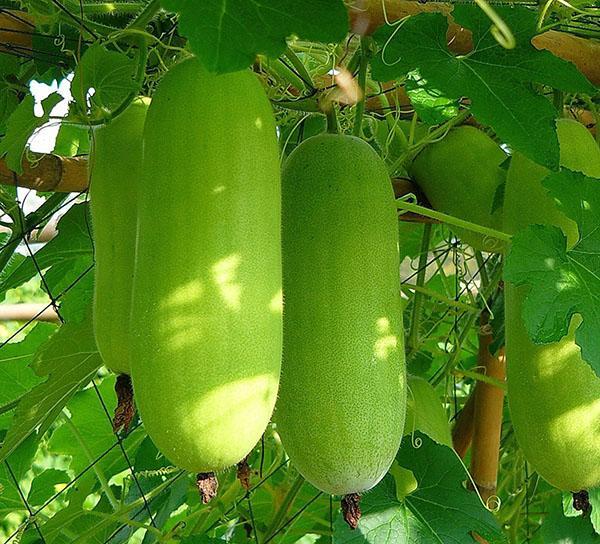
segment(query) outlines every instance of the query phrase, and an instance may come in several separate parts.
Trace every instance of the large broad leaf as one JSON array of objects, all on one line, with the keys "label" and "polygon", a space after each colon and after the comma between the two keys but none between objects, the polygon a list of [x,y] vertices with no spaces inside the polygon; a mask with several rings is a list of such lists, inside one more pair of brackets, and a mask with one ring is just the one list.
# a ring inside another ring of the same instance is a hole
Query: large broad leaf
[{"label": "large broad leaf", "polygon": [[[10,405],[19,399],[42,380],[30,367],[36,352],[55,330],[56,326],[44,323],[39,323],[31,330],[22,342],[6,344],[0,348],[0,407]],[[5,421],[8,415],[3,415],[0,422],[5,428]]]},{"label": "large broad leaf", "polygon": [[139,83],[135,80],[136,68],[136,61],[124,54],[113,51],[109,51],[99,44],[95,44],[86,51],[79,62],[71,86],[71,91],[78,107],[81,112],[86,112],[88,104],[91,108],[93,116],[96,112],[101,116],[117,108],[131,95],[139,89]]},{"label": "large broad leaf", "polygon": [[490,20],[477,6],[456,5],[453,12],[455,22],[473,31],[474,50],[469,55],[455,56],[448,50],[446,43],[447,20],[444,15],[436,13],[419,14],[394,27],[384,26],[374,35],[382,49],[373,62],[373,74],[375,78],[384,81],[403,76],[415,70],[431,85],[453,100],[465,96],[471,99],[471,108],[478,121],[494,128],[500,138],[535,161],[553,169],[558,168],[558,143],[554,123],[556,112],[550,101],[535,91],[531,83],[548,85],[564,91],[593,94],[596,89],[573,65],[554,56],[549,52],[536,50],[530,43],[536,32],[537,13],[522,7],[496,7],[497,11],[514,33],[518,45],[514,49],[508,50],[499,45],[489,32]]},{"label": "large broad leaf", "polygon": [[39,349],[34,362],[37,374],[41,376],[47,376],[47,380],[23,396],[16,409],[13,422],[0,449],[0,461],[4,460],[26,439],[34,433],[40,436],[58,416],[71,397],[91,380],[102,362],[95,344],[90,311],[87,319],[80,323],[63,325],[57,333]]},{"label": "large broad leaf", "polygon": [[163,8],[180,13],[180,30],[189,40],[193,51],[210,71],[224,73],[243,69],[250,65],[259,53],[275,58],[285,50],[286,38],[294,34],[304,39],[325,42],[337,42],[343,39],[348,29],[348,16],[343,0],[276,0],[202,0],[162,0]]},{"label": "large broad leaf", "polygon": [[11,114],[7,121],[7,128],[6,133],[0,141],[0,158],[6,156],[5,160],[8,167],[13,171],[19,174],[23,173],[22,162],[22,158],[29,139],[35,131],[47,122],[48,122],[51,111],[59,102],[63,100],[63,97],[57,93],[53,93],[42,101],[43,115],[39,117],[35,116],[34,109],[35,102],[33,96],[27,95]]},{"label": "large broad leaf", "polygon": [[566,335],[573,315],[580,314],[584,322],[576,329],[575,339],[582,351],[582,356],[600,376],[600,338],[597,332],[600,327],[600,228],[600,180],[588,177],[580,173],[563,169],[557,173],[551,173],[543,182],[565,215],[577,222],[581,239],[571,250],[567,251],[567,239],[558,227],[534,225],[517,233],[513,238],[504,271],[505,279],[518,285],[527,285],[531,287],[523,307],[523,320],[532,341],[542,344],[556,342]]},{"label": "large broad leaf", "polygon": [[568,517],[564,516],[559,494],[549,500],[548,513],[541,528],[541,538],[538,542],[541,544],[600,544],[600,535],[596,534],[589,517]]},{"label": "large broad leaf", "polygon": [[79,278],[82,273],[93,264],[93,245],[87,204],[77,204],[67,211],[57,225],[58,235],[32,256],[16,259],[1,277],[0,294],[19,286],[32,278],[41,271],[45,271],[45,285],[50,290],[49,294],[55,297]]},{"label": "large broad leaf", "polygon": [[[457,456],[450,448],[436,444],[426,436],[417,433],[414,441],[405,439],[397,457],[398,462],[413,473],[417,483],[417,489],[402,500],[394,477],[389,475],[371,491],[363,496],[361,506],[363,514],[356,530],[350,530],[340,516],[336,521],[334,529],[335,544],[396,544],[400,542],[407,544],[421,544],[425,542],[444,544],[473,544],[471,533],[476,532],[491,544],[505,542],[505,537],[493,516],[483,505],[475,494],[466,490],[462,483],[468,478],[464,468]],[[412,445],[421,443],[420,448]]]}]

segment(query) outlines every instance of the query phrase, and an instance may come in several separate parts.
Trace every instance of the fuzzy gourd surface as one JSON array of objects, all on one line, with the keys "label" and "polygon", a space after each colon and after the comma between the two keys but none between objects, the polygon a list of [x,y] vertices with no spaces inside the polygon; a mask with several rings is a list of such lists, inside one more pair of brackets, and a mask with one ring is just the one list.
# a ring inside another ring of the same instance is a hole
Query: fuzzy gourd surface
[{"label": "fuzzy gourd surface", "polygon": [[248,70],[219,76],[207,73],[195,58],[176,65],[159,84],[148,113],[144,134],[143,190],[139,200],[139,227],[132,321],[134,334],[131,367],[136,400],[145,428],[159,449],[176,465],[194,472],[213,472],[239,462],[257,444],[269,421],[277,395],[282,346],[281,259],[281,191],[278,147],[272,108],[256,76]]},{"label": "fuzzy gourd surface", "polygon": [[[522,320],[522,307],[529,288],[506,283],[505,288],[506,347],[508,396],[511,416],[517,439],[527,459],[539,474],[552,485],[566,491],[577,491],[600,485],[600,379],[581,357],[580,349],[574,341],[575,330],[580,323],[580,318],[573,319],[567,336],[554,344],[536,345],[530,339]],[[504,219],[507,232],[515,232],[532,224],[554,225],[564,229],[570,247],[577,242],[578,236],[576,224],[562,213],[542,185],[542,181],[549,171],[516,153],[508,172],[504,206]],[[560,162],[562,166],[600,178],[600,150],[585,127],[574,121],[560,119],[557,124],[560,147]]]},{"label": "fuzzy gourd surface", "polygon": [[[502,230],[502,212],[498,209],[492,213],[496,192],[504,179],[504,171],[499,167],[507,157],[500,147],[484,133],[475,127],[461,126],[452,130],[440,141],[427,146],[416,158],[408,170],[426,196],[434,209],[473,223],[498,230]],[[497,252],[503,250],[503,244],[499,240],[461,228],[451,227],[453,231],[462,241],[481,251]]]},{"label": "fuzzy gourd surface", "polygon": [[292,462],[308,481],[326,493],[343,495],[365,491],[377,484],[389,468],[399,448],[404,424],[406,395],[402,319],[399,290],[398,226],[392,187],[384,164],[372,148],[362,140],[349,136],[324,134],[307,139],[287,159],[283,173],[284,354],[280,392],[275,419],[282,442]]},{"label": "fuzzy gourd surface", "polygon": [[94,132],[89,190],[94,241],[95,261],[94,307],[93,314],[96,343],[105,364],[112,371],[119,374],[129,374],[129,357],[131,343],[130,330],[130,318],[136,236],[137,208],[136,201],[140,186],[142,155],[142,135],[149,99],[139,99],[134,101],[123,114]]}]

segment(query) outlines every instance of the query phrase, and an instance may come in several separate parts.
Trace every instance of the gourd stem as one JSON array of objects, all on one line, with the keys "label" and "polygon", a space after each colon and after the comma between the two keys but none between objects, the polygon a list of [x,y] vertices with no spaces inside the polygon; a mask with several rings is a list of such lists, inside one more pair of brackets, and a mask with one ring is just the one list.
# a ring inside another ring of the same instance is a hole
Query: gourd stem
[{"label": "gourd stem", "polygon": [[331,134],[336,134],[339,132],[338,127],[337,117],[334,104],[330,104],[330,106],[326,113],[327,121],[327,132]]},{"label": "gourd stem", "polygon": [[288,513],[295,500],[304,484],[304,478],[298,474],[298,475],[292,484],[279,508],[275,514],[271,523],[265,534],[265,541],[269,539],[279,528],[285,517]]},{"label": "gourd stem", "polygon": [[414,284],[403,283],[401,286],[402,291],[410,291],[423,294],[428,297],[441,301],[446,305],[450,306],[458,310],[478,313],[480,312],[480,308],[448,298],[436,291]]},{"label": "gourd stem", "polygon": [[[413,304],[410,329],[407,343],[408,345],[409,354],[418,351],[419,345],[419,331],[422,314],[424,299],[423,293],[416,290],[413,299]],[[427,265],[427,261],[432,229],[432,224],[425,224],[423,230],[418,266],[417,287],[424,287]]]},{"label": "gourd stem", "polygon": [[360,95],[360,99],[356,106],[355,117],[353,129],[353,135],[359,137],[362,132],[362,123],[364,115],[367,89],[366,88],[366,82],[367,70],[369,62],[369,53],[370,49],[367,42],[367,39],[363,37],[361,40],[361,51],[358,76],[358,84]]},{"label": "gourd stem", "polygon": [[285,51],[285,55],[292,65],[296,71],[298,76],[303,82],[305,87],[310,89],[314,89],[314,84],[311,76],[304,64],[293,49],[289,45]]},{"label": "gourd stem", "polygon": [[453,226],[458,227],[506,242],[510,242],[511,238],[509,234],[460,219],[425,207],[400,200],[396,201],[397,209],[413,212],[448,224]]}]

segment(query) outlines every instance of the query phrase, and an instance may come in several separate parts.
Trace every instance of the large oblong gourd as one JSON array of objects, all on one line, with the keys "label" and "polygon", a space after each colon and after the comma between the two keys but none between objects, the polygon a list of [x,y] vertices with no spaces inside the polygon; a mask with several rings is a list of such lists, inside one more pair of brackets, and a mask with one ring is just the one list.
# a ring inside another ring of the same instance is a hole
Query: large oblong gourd
[{"label": "large oblong gourd", "polygon": [[[433,207],[439,211],[482,226],[502,231],[502,213],[500,209],[493,211],[495,196],[499,186],[503,183],[505,172],[499,167],[506,160],[506,155],[497,143],[479,129],[469,126],[460,126],[450,131],[442,140],[429,145],[418,155],[409,168],[410,174],[417,183]],[[464,242],[481,251],[497,252],[504,250],[504,244],[499,240],[463,228],[451,227],[458,237]]]},{"label": "large oblong gourd", "polygon": [[280,370],[282,337],[280,217],[281,199],[279,156],[272,108],[256,76],[250,70],[222,75],[208,74],[194,57],[175,66],[159,84],[148,113],[144,134],[143,189],[139,198],[138,241],[132,317],[134,336],[131,365],[136,402],[146,429],[158,448],[176,465],[194,472],[215,472],[240,461],[254,446],[267,427],[276,398]]},{"label": "large oblong gourd", "polygon": [[[577,491],[600,485],[600,379],[581,357],[580,349],[573,338],[580,319],[574,319],[567,335],[557,343],[537,345],[531,341],[522,321],[522,306],[529,289],[506,283],[505,288],[505,326],[508,398],[515,434],[526,458],[540,475],[554,486],[566,491]],[[567,236],[569,246],[573,246],[578,240],[577,225],[559,210],[542,183],[549,171],[519,154],[514,155],[508,172],[504,206],[504,218],[506,231],[513,233],[532,224],[554,225],[562,228]],[[580,171],[590,176],[600,177],[600,150],[588,131],[577,122],[563,119],[557,122],[560,151],[560,164],[568,169]]]},{"label": "large oblong gourd", "polygon": [[391,185],[383,162],[366,142],[351,136],[324,134],[307,139],[288,157],[283,170],[284,354],[280,392],[275,419],[283,445],[292,462],[308,481],[324,492],[341,495],[365,491],[376,485],[390,467],[400,445],[404,423],[406,395],[402,319],[400,299],[397,214]]},{"label": "large oblong gourd", "polygon": [[138,98],[119,116],[108,124],[95,130],[90,158],[90,176],[89,191],[94,242],[95,274],[93,315],[96,343],[105,365],[116,374],[129,374],[129,355],[131,343],[130,330],[130,318],[136,236],[137,211],[136,201],[140,184],[142,156],[142,135],[146,113],[150,102],[149,98]]}]

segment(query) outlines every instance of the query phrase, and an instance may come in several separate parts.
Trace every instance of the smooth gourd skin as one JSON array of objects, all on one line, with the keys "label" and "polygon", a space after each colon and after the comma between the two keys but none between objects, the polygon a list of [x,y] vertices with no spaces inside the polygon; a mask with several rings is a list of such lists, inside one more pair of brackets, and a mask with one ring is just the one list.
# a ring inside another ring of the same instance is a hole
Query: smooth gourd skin
[{"label": "smooth gourd skin", "polygon": [[206,72],[195,58],[176,65],[159,84],[148,113],[144,134],[143,190],[139,199],[139,229],[132,315],[133,343],[131,366],[136,402],[146,429],[157,446],[174,464],[193,472],[213,472],[239,462],[254,446],[267,427],[276,398],[280,371],[282,340],[281,265],[281,191],[278,147],[272,108],[256,76],[249,71],[216,76]]},{"label": "smooth gourd skin", "polygon": [[95,277],[93,314],[96,342],[106,367],[118,374],[129,374],[129,361],[131,341],[130,332],[130,317],[136,237],[137,208],[136,203],[141,177],[142,149],[142,135],[146,113],[150,102],[149,98],[138,98],[130,105],[125,112],[108,124],[94,131],[89,190],[94,242],[95,264]]},{"label": "smooth gourd skin", "polygon": [[[568,335],[555,344],[537,345],[530,340],[522,320],[522,305],[529,289],[506,283],[505,288],[506,348],[508,397],[512,420],[517,439],[528,461],[542,477],[557,488],[567,491],[577,491],[600,485],[600,379],[581,357],[579,348],[574,341],[575,330],[581,320],[577,318],[573,319]],[[567,234],[570,247],[577,241],[577,228],[575,223],[562,214],[541,183],[549,171],[516,153],[512,160],[507,179],[504,208],[506,232],[515,232],[531,224],[544,224],[558,226]],[[572,120],[559,120],[557,124],[561,155],[560,160],[562,166],[600,178],[600,151],[585,127]]]},{"label": "smooth gourd skin", "polygon": [[326,493],[341,495],[365,491],[377,484],[389,468],[399,448],[404,424],[406,395],[402,319],[399,291],[398,227],[393,192],[385,166],[374,150],[362,140],[351,136],[324,134],[307,139],[290,155],[283,168],[284,355],[280,391],[275,420],[284,447],[294,465],[309,482]]},{"label": "smooth gourd skin", "polygon": [[[479,129],[469,126],[461,126],[452,130],[440,141],[427,146],[416,158],[408,170],[434,208],[439,211],[476,224],[502,231],[502,212],[498,209],[492,213],[496,191],[503,182],[505,173],[499,166],[506,160],[506,155],[494,141]],[[464,242],[481,251],[496,252],[504,250],[504,244],[496,239],[461,228],[451,227],[458,237]]]}]

